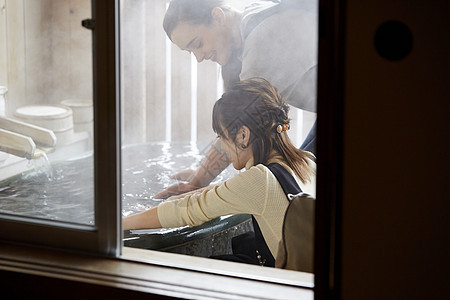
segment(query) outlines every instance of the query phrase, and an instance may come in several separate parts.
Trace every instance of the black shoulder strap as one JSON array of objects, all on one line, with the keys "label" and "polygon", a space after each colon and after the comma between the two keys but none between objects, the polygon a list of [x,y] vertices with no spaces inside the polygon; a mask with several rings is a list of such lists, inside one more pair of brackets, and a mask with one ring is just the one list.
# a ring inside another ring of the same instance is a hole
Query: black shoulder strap
[{"label": "black shoulder strap", "polygon": [[[269,169],[275,176],[282,187],[286,195],[291,194],[296,195],[302,191],[292,175],[281,165],[277,163],[274,163],[267,165]],[[257,259],[259,260],[260,264],[273,267],[275,264],[275,259],[270,251],[267,244],[264,239],[258,223],[252,214],[252,220],[254,229],[255,237],[255,248],[257,252]]]},{"label": "black shoulder strap", "polygon": [[300,187],[297,183],[293,176],[281,165],[277,163],[272,163],[268,165],[267,166],[277,179],[286,195],[291,194],[295,195],[301,192],[303,192],[302,191]]}]

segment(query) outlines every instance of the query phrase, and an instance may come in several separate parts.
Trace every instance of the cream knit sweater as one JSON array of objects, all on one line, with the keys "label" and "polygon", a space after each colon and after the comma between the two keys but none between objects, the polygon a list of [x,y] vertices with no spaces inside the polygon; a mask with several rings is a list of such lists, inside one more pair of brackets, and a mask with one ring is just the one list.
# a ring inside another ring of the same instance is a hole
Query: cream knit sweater
[{"label": "cream knit sweater", "polygon": [[[235,214],[252,214],[256,219],[266,242],[274,257],[277,257],[279,241],[282,237],[282,226],[285,212],[288,205],[288,200],[277,180],[267,167],[261,164],[253,166],[253,160],[246,163],[247,170],[222,183],[210,186],[200,193],[195,193],[180,199],[161,203],[158,207],[157,213],[162,227],[196,226],[220,216]],[[301,183],[288,166],[278,159],[274,158],[269,163],[275,162],[279,163],[293,174],[303,191],[315,197],[315,178],[306,185]],[[310,162],[315,170],[315,162]]]}]

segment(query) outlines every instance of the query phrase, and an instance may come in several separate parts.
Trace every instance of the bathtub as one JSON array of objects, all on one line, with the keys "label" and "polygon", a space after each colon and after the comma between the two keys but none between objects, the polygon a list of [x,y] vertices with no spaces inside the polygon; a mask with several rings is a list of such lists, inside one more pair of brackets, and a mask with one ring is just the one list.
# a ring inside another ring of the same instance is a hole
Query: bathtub
[{"label": "bathtub", "polygon": [[[168,176],[181,169],[197,167],[209,146],[190,143],[172,142],[174,143],[153,143],[127,146],[122,149],[122,212],[124,216],[156,206],[163,200],[152,199],[153,194],[176,182]],[[231,215],[217,218],[199,226],[168,229],[144,230],[133,230],[124,232],[124,246],[206,257],[213,255],[227,254],[231,253],[231,238],[242,233],[253,230],[251,219],[250,215]],[[223,181],[233,176],[237,172],[231,165],[220,174],[213,183]]]},{"label": "bathtub", "polygon": [[[75,158],[46,165],[42,162],[39,168],[0,181],[0,212],[80,224],[94,225],[94,218],[93,158],[91,152]],[[176,182],[168,176],[183,168],[196,168],[204,155],[203,149],[208,150],[208,145],[200,147],[196,144],[176,142],[150,143],[124,146],[122,150],[122,215],[127,216],[158,205],[163,199],[154,199],[152,195]],[[231,253],[231,238],[239,234],[252,230],[250,215],[232,215],[217,218],[199,226],[178,228],[147,230],[129,230],[124,232],[123,245],[129,247],[156,250],[204,257]],[[217,177],[214,182],[224,181],[238,172],[230,166]]]}]

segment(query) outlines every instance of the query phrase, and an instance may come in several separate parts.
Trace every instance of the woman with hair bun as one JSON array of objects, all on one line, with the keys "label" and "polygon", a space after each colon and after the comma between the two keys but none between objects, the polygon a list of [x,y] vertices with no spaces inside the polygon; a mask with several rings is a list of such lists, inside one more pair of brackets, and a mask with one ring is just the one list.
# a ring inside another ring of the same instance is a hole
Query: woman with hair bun
[{"label": "woman with hair bun", "polygon": [[[257,77],[266,79],[277,89],[287,103],[297,108],[316,113],[317,34],[317,1],[282,0],[278,1],[256,1],[247,6],[241,11],[233,7],[231,0],[171,0],[164,18],[163,27],[169,39],[182,50],[192,53],[199,63],[208,60],[215,62],[221,66],[225,92],[236,81]],[[197,169],[182,170],[170,176],[179,181],[155,195],[155,198],[165,198],[206,186],[229,165],[229,161],[221,148],[220,141],[216,140]],[[300,148],[315,154],[315,124]]]},{"label": "woman with hair bun", "polygon": [[221,140],[222,147],[237,170],[246,169],[223,183],[208,186],[199,191],[194,191],[162,203],[157,207],[125,218],[123,222],[125,229],[195,226],[218,217],[233,214],[251,214],[254,220],[255,232],[260,231],[261,240],[251,247],[255,248],[247,255],[237,254],[218,258],[261,265],[274,266],[274,257],[277,257],[279,242],[282,238],[282,228],[284,216],[289,203],[285,192],[270,168],[274,165],[293,176],[302,191],[315,197],[315,166],[314,157],[311,153],[295,148],[286,132],[289,128],[288,106],[283,100],[277,90],[267,81],[261,78],[252,78],[235,83],[215,104],[213,111],[213,129]]}]

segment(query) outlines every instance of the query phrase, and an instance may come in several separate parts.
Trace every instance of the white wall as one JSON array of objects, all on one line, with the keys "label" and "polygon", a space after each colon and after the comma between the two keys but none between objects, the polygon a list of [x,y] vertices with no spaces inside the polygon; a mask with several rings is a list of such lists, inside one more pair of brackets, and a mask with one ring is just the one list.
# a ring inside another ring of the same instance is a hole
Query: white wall
[{"label": "white wall", "polygon": [[7,97],[7,114],[12,115],[16,108],[28,104],[56,104],[65,99],[72,98],[85,98],[92,99],[92,53],[91,32],[81,26],[81,20],[91,17],[90,0],[62,0],[58,1],[44,0],[1,0],[0,5],[0,51],[0,84],[7,86],[9,90]]}]

